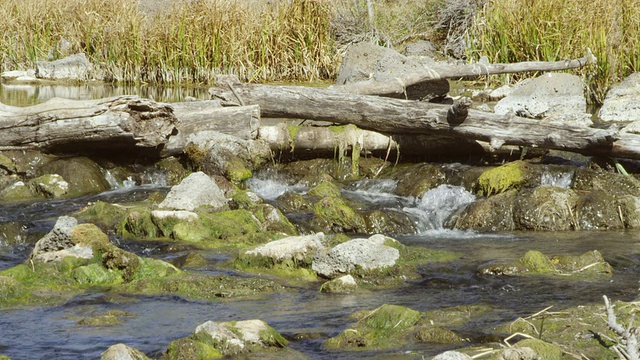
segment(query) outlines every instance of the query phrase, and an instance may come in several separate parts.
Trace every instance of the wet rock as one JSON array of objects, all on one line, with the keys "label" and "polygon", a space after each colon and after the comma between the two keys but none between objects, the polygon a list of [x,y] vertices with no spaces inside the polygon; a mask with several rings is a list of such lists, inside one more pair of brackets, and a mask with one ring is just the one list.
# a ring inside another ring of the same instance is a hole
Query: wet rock
[{"label": "wet rock", "polygon": [[329,293],[346,294],[355,292],[358,288],[358,285],[353,276],[349,275],[345,275],[326,282],[321,286],[320,291],[322,292]]},{"label": "wet rock", "polygon": [[334,278],[340,275],[353,272],[357,270],[365,271],[379,269],[396,265],[396,261],[400,258],[400,252],[395,248],[385,244],[389,242],[397,242],[394,239],[380,235],[374,235],[367,239],[355,239],[341,244],[334,247],[326,253],[318,253],[313,261],[312,269],[322,276],[329,278]]},{"label": "wet rock", "polygon": [[515,201],[513,213],[516,230],[541,230],[558,231],[575,229],[575,215],[579,196],[574,190],[548,186],[541,186],[534,189],[521,191]]},{"label": "wet rock", "polygon": [[443,170],[438,165],[424,164],[406,165],[402,165],[383,171],[384,175],[398,181],[396,189],[396,194],[403,196],[407,196],[420,197],[427,191],[445,183],[446,176]]},{"label": "wet rock", "polygon": [[43,166],[39,167],[37,171],[38,175],[57,174],[67,181],[69,185],[69,189],[68,196],[74,197],[90,193],[95,193],[108,190],[110,187],[103,174],[103,169],[93,161],[85,157],[70,158],[58,159],[50,162]]},{"label": "wet rock", "polygon": [[178,257],[171,260],[171,263],[175,266],[181,269],[188,268],[202,268],[210,264],[210,260],[198,253],[190,252],[186,254]]},{"label": "wet rock", "polygon": [[612,266],[608,264],[597,250],[587,252],[579,256],[558,256],[550,258],[538,251],[530,250],[523,257],[512,263],[501,265],[492,265],[483,267],[478,271],[482,274],[493,275],[517,275],[534,274],[586,276],[610,276],[612,273]]},{"label": "wet rock", "polygon": [[9,201],[17,201],[29,199],[36,197],[36,195],[29,186],[22,181],[17,181],[11,185],[6,187],[0,191],[0,200]]},{"label": "wet rock", "polygon": [[227,205],[227,200],[223,193],[214,181],[206,174],[202,172],[196,172],[185,178],[179,185],[173,186],[165,198],[163,202],[159,204],[159,208],[193,211],[201,207],[207,207],[213,210],[219,210],[223,208]]},{"label": "wet rock", "polygon": [[232,193],[231,198],[231,209],[237,209],[235,208],[246,209],[250,209],[255,206],[264,203],[264,200],[260,196],[253,192],[248,190],[237,190]]},{"label": "wet rock", "polygon": [[617,198],[627,195],[636,196],[640,196],[640,181],[632,177],[613,172],[605,171],[601,169],[594,170],[587,168],[577,168],[575,172],[573,184],[573,189],[579,191],[586,191],[601,190],[609,193],[612,198]]},{"label": "wet rock", "polygon": [[86,207],[74,214],[74,217],[83,222],[93,223],[105,230],[116,230],[118,226],[123,220],[127,214],[127,210],[123,206],[111,204],[101,201],[96,201],[98,202],[88,204]]},{"label": "wet rock", "polygon": [[40,194],[45,197],[50,198],[57,198],[61,197],[65,195],[69,192],[69,183],[65,181],[63,177],[59,175],[55,174],[48,174],[31,180],[29,183],[35,193]]},{"label": "wet rock", "polygon": [[290,235],[297,235],[298,233],[295,227],[280,210],[269,204],[261,204],[254,206],[250,209],[252,213],[260,222],[262,231]]},{"label": "wet rock", "polygon": [[276,198],[276,206],[282,211],[286,213],[297,211],[309,211],[313,209],[313,202],[302,195],[298,193],[292,192],[288,192]]},{"label": "wet rock", "polygon": [[310,270],[313,257],[314,257],[318,250],[323,248],[324,236],[323,232],[314,234],[302,236],[292,236],[270,242],[242,252],[235,261],[235,267],[247,271],[253,272],[268,273],[280,277],[289,281],[299,280],[308,281],[317,281],[316,275]]},{"label": "wet rock", "polygon": [[310,160],[304,160],[292,162],[286,164],[282,164],[276,167],[280,173],[290,179],[292,183],[312,187],[317,185],[324,181],[328,181],[343,180],[351,177],[351,167],[346,161],[340,162],[334,159],[317,158]]},{"label": "wet rock", "polygon": [[621,209],[609,191],[596,190],[581,195],[577,204],[576,215],[577,229],[582,230],[599,230],[624,229],[624,220],[622,217]]},{"label": "wet rock", "polygon": [[517,190],[509,190],[509,191],[483,199],[481,199],[467,206],[450,221],[452,227],[458,229],[473,229],[479,231],[511,231],[515,229],[515,224],[513,218],[513,208],[518,194]]},{"label": "wet rock", "polygon": [[520,116],[536,119],[542,119],[550,117],[564,121],[577,122],[587,125],[591,123],[590,116],[586,110],[586,100],[584,96],[584,85],[579,76],[564,73],[546,73],[515,89],[507,96],[498,102],[494,108],[494,112],[498,114],[514,113]]},{"label": "wet rock", "polygon": [[312,222],[312,227],[319,231],[328,232],[350,232],[361,233],[366,230],[366,224],[361,214],[340,197],[324,197],[315,203],[313,208],[315,217]]},{"label": "wet rock", "polygon": [[454,344],[461,343],[466,340],[451,330],[439,327],[430,327],[426,326],[419,329],[414,335],[417,342],[426,343],[449,344]]},{"label": "wet rock", "polygon": [[36,62],[35,74],[37,78],[51,80],[89,80],[92,76],[93,65],[88,60],[84,53],[79,53],[54,61],[48,62],[40,61]]},{"label": "wet rock", "polygon": [[366,233],[373,234],[377,233],[396,234],[415,234],[417,230],[414,222],[406,213],[387,209],[382,210],[375,210],[362,213],[366,224]]},{"label": "wet rock", "polygon": [[630,75],[619,84],[608,91],[602,106],[598,113],[599,119],[603,121],[640,121],[640,73],[637,72]]},{"label": "wet rock", "polygon": [[106,351],[101,354],[101,360],[150,360],[145,354],[140,351],[136,349],[120,343],[115,345],[110,346]]},{"label": "wet rock", "polygon": [[271,152],[268,144],[261,140],[245,140],[238,137],[221,133],[214,131],[203,131],[189,136],[187,140],[188,144],[184,152],[195,167],[210,175],[221,175],[233,182],[241,182],[252,177],[252,170],[259,167],[271,159]]},{"label": "wet rock", "polygon": [[177,158],[173,157],[167,157],[162,159],[155,163],[155,167],[163,172],[166,176],[168,185],[172,185],[171,186],[179,184],[183,179],[187,177],[190,173]]},{"label": "wet rock", "polygon": [[280,356],[285,356],[296,353],[292,350],[287,349],[288,341],[274,329],[262,320],[246,320],[242,321],[218,322],[208,321],[198,326],[193,334],[187,337],[171,342],[163,357],[165,359],[214,359],[243,354],[251,354],[252,357],[276,353]]},{"label": "wet rock", "polygon": [[308,191],[308,195],[312,196],[312,197],[320,199],[326,197],[341,197],[341,191],[339,187],[333,182],[327,181],[323,181],[312,188]]},{"label": "wet rock", "polygon": [[[432,59],[424,58],[420,61],[400,54],[392,49],[375,45],[368,42],[360,42],[349,47],[338,70],[337,85],[342,85],[356,82],[373,80],[378,81],[393,81],[410,73],[424,70],[424,63],[435,63]],[[449,83],[444,79],[437,79],[411,85],[406,88],[406,98],[416,100],[429,100],[445,97],[449,90]],[[400,97],[394,93],[393,97]],[[401,98],[405,98],[404,93]]]},{"label": "wet rock", "polygon": [[3,169],[11,174],[18,174],[26,176],[30,178],[36,176],[36,172],[39,167],[43,166],[49,162],[56,159],[56,157],[33,150],[7,150],[0,153],[0,169]]},{"label": "wet rock", "polygon": [[30,258],[38,261],[45,262],[59,260],[66,256],[74,256],[84,258],[90,258],[94,255],[92,249],[85,247],[76,247],[76,245],[72,240],[72,230],[79,224],[75,218],[66,216],[61,216],[56,222],[52,230],[48,233],[36,243],[31,253]]},{"label": "wet rock", "polygon": [[417,311],[402,306],[385,304],[372,311],[367,311],[363,313],[361,318],[356,323],[352,324],[338,335],[327,340],[324,345],[330,349],[359,349],[363,348],[372,349],[383,349],[398,348],[407,344],[414,338],[412,335],[415,331],[415,327],[421,319],[421,313]]}]

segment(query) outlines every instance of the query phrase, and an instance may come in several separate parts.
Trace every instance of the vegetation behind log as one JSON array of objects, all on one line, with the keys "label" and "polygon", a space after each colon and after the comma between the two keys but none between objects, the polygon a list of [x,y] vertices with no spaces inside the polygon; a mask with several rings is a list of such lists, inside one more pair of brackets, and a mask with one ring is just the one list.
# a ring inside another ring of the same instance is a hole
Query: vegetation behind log
[{"label": "vegetation behind log", "polygon": [[484,55],[489,57],[490,62],[555,61],[578,57],[585,53],[586,48],[590,48],[598,61],[597,67],[588,67],[572,71],[583,76],[588,84],[590,100],[595,103],[601,103],[607,90],[614,84],[633,72],[640,71],[640,51],[637,44],[640,43],[640,2],[636,0],[596,0],[587,2],[578,0],[557,1],[553,0],[514,0],[512,1],[492,1],[482,9],[470,34],[472,53],[477,57]]}]

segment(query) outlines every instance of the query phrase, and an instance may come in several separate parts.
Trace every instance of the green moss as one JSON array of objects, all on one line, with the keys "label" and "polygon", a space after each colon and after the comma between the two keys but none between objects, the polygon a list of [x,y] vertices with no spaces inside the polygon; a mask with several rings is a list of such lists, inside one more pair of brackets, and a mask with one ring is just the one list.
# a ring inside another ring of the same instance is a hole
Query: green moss
[{"label": "green moss", "polygon": [[191,360],[214,359],[223,358],[224,355],[213,346],[203,342],[192,336],[174,341],[172,341],[169,345],[166,352],[163,355],[163,359],[168,360]]},{"label": "green moss", "polygon": [[73,279],[78,283],[84,285],[94,285],[117,284],[123,282],[123,276],[122,271],[115,269],[110,270],[103,267],[101,264],[95,263],[88,265],[79,267],[73,270],[72,275]]},{"label": "green moss", "polygon": [[315,215],[326,222],[328,229],[320,229],[329,231],[338,232],[344,231],[361,232],[366,229],[366,224],[363,217],[355,210],[346,203],[342,198],[336,197],[325,197],[314,204],[314,211]]},{"label": "green moss", "polygon": [[525,339],[518,342],[516,346],[521,348],[528,347],[532,349],[536,352],[540,359],[551,360],[560,360],[564,359],[563,355],[564,353],[562,349],[556,345],[537,339]]},{"label": "green moss", "polygon": [[236,269],[258,274],[267,274],[284,280],[287,284],[292,285],[318,281],[318,277],[314,271],[310,269],[312,260],[311,257],[302,261],[296,261],[292,259],[286,259],[279,262],[275,261],[272,257],[268,257],[248,255],[244,252],[233,260],[233,265]]},{"label": "green moss", "polygon": [[289,143],[291,150],[291,152],[294,152],[295,148],[295,142],[298,134],[302,126],[298,126],[290,125],[286,127],[289,133]]},{"label": "green moss", "polygon": [[328,339],[325,343],[326,347],[332,349],[356,349],[360,348],[373,349],[386,349],[399,347],[406,343],[411,339],[408,335],[410,329],[420,320],[421,316],[420,312],[401,306],[385,304],[374,310],[342,332],[338,336]]},{"label": "green moss", "polygon": [[[262,230],[261,225],[258,220],[250,211],[243,209],[218,212],[216,213],[200,213],[198,220],[187,223],[179,223],[172,229],[172,237],[178,240],[193,242],[207,243],[208,246],[219,246],[228,245],[233,242],[237,243],[243,241],[243,236],[260,232]],[[223,243],[218,240],[225,240]]]},{"label": "green moss", "polygon": [[97,225],[104,229],[116,230],[118,224],[122,222],[126,214],[126,210],[124,208],[101,201],[97,201],[81,210],[74,215],[79,221],[92,223]]},{"label": "green moss", "polygon": [[171,294],[181,296],[188,299],[199,300],[214,300],[224,298],[249,297],[258,297],[275,292],[284,290],[284,287],[272,281],[258,278],[248,278],[224,275],[210,276],[183,272],[177,275],[164,278],[152,278],[137,280],[119,287],[116,291],[131,292],[152,295],[164,295]]},{"label": "green moss", "polygon": [[0,276],[0,308],[18,304],[28,302],[31,296],[31,292],[21,283],[17,280],[13,278],[6,276]]},{"label": "green moss", "polygon": [[143,238],[157,238],[164,235],[153,221],[151,217],[151,212],[148,208],[138,207],[137,208],[131,209],[119,225],[119,234],[126,238],[132,238],[136,239]]},{"label": "green moss", "polygon": [[157,278],[162,278],[174,275],[181,272],[181,271],[172,265],[164,261],[150,258],[138,258],[139,266],[136,270],[133,276],[133,280],[141,280]]},{"label": "green moss", "polygon": [[415,339],[420,342],[427,343],[450,344],[455,344],[464,342],[464,339],[459,335],[452,331],[451,330],[439,327],[421,327],[414,335]]},{"label": "green moss", "polygon": [[249,209],[255,205],[255,201],[249,197],[248,192],[249,191],[241,190],[235,190],[231,196],[231,200],[236,204],[238,208],[243,209]]},{"label": "green moss", "polygon": [[233,156],[226,156],[226,160],[224,164],[223,172],[227,178],[231,181],[235,183],[240,183],[252,177],[253,175],[252,171],[248,168],[246,166],[242,159],[235,155]]},{"label": "green moss", "polygon": [[440,308],[427,311],[423,313],[423,319],[422,323],[438,326],[444,326],[448,327],[455,326],[461,326],[473,319],[488,313],[494,309],[491,305],[476,304],[474,305],[463,305],[451,307]]},{"label": "green moss", "polygon": [[477,184],[479,194],[482,196],[488,196],[501,193],[511,189],[516,188],[525,183],[525,178],[523,170],[526,166],[526,163],[522,161],[516,161],[484,172],[479,176]]},{"label": "green moss", "polygon": [[32,191],[30,187],[23,183],[16,183],[0,191],[0,199],[6,201],[13,201],[26,200],[38,197],[38,194]]},{"label": "green moss", "polygon": [[530,250],[518,261],[530,272],[533,273],[550,273],[555,272],[555,267],[552,261],[545,255],[538,251]]},{"label": "green moss", "polygon": [[339,198],[341,195],[341,191],[339,187],[335,183],[328,181],[322,181],[322,182],[309,190],[308,193],[311,196],[316,198],[333,197]]}]

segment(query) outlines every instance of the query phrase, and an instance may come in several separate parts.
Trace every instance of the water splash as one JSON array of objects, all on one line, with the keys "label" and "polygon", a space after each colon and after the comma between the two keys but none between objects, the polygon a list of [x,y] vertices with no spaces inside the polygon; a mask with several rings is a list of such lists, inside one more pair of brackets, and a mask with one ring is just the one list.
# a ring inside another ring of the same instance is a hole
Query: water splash
[{"label": "water splash", "polygon": [[560,171],[552,172],[548,170],[541,175],[541,186],[551,186],[563,188],[570,188],[574,177],[574,172],[570,171]]},{"label": "water splash", "polygon": [[444,229],[445,222],[457,211],[476,200],[475,196],[462,187],[449,185],[441,185],[424,193],[421,199],[416,201],[415,207],[406,207],[402,209],[413,217],[416,221],[418,232],[423,233],[432,230],[440,230]]},{"label": "water splash", "polygon": [[289,185],[281,181],[276,180],[272,179],[267,179],[251,178],[246,181],[247,187],[264,199],[269,200],[275,200],[280,196],[288,192],[294,191],[298,192],[306,190],[307,188],[299,186],[295,186]]}]

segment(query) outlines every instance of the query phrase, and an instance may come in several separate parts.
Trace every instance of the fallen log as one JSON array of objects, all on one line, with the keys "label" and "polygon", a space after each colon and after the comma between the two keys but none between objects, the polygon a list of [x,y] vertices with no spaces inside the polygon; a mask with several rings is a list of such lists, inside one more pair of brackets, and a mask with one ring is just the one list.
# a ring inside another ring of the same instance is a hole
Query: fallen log
[{"label": "fallen log", "polygon": [[437,79],[449,79],[470,78],[500,74],[539,71],[556,71],[572,69],[594,64],[598,61],[588,48],[587,54],[581,58],[551,62],[534,61],[529,62],[489,64],[485,57],[479,62],[471,64],[457,64],[437,63],[419,68],[396,77],[381,80],[374,77],[366,81],[362,81],[341,85],[334,85],[329,88],[335,91],[366,95],[406,95],[408,88],[413,85],[430,81],[439,87]]},{"label": "fallen log", "polygon": [[170,106],[134,96],[119,96],[105,99],[83,101],[55,98],[41,104],[22,108],[0,104],[0,149],[19,149],[28,148],[52,151],[63,149],[69,150],[74,149],[80,150],[89,147],[114,150],[121,148],[156,148],[163,145],[175,130],[177,120]]},{"label": "fallen log", "polygon": [[619,132],[616,128],[604,129],[565,124],[552,119],[534,120],[511,115],[500,115],[466,108],[463,100],[452,106],[422,102],[343,93],[331,90],[294,86],[279,86],[252,84],[227,84],[211,88],[209,94],[229,105],[235,103],[240,99],[246,104],[259,104],[262,118],[280,118],[309,119],[344,124],[353,124],[361,128],[388,134],[427,134],[456,137],[489,142],[493,148],[498,149],[503,145],[511,145],[571,151],[589,155],[597,155],[640,159],[639,135]]},{"label": "fallen log", "polygon": [[198,133],[204,131],[211,130],[237,137],[244,140],[253,140],[257,138],[260,127],[260,111],[257,105],[234,107],[222,107],[220,101],[211,100],[207,101],[202,101],[175,103],[169,104],[173,109],[175,114],[179,121],[176,126],[177,130],[169,138],[159,154],[164,157],[181,154],[189,139],[189,135]]}]

